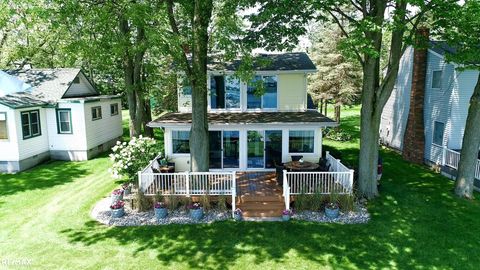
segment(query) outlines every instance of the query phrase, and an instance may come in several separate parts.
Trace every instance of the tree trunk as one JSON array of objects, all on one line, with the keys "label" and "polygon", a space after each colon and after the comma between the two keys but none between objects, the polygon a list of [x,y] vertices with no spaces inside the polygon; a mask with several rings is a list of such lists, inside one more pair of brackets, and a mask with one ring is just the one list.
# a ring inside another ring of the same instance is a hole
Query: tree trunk
[{"label": "tree trunk", "polygon": [[325,98],[324,103],[324,115],[327,116],[327,112],[328,108],[327,109],[328,105],[327,107],[328,102]]},{"label": "tree trunk", "polygon": [[209,137],[208,128],[207,105],[207,64],[208,42],[208,29],[213,7],[212,0],[197,0],[194,5],[193,32],[192,74],[190,79],[192,86],[192,123],[190,135],[190,144],[191,166],[192,171],[209,171]]},{"label": "tree trunk", "polygon": [[480,73],[479,75],[476,86],[470,100],[470,103],[462,145],[461,153],[456,183],[455,193],[457,196],[472,199],[473,197],[473,193],[475,174],[476,166],[478,158],[478,153],[480,145],[480,133],[477,128],[480,126]]},{"label": "tree trunk", "polygon": [[340,123],[340,119],[341,107],[340,105],[336,104],[334,108],[335,110],[335,121],[338,123]]},{"label": "tree trunk", "polygon": [[144,132],[145,136],[153,138],[154,137],[154,133],[152,128],[147,126],[148,123],[152,121],[152,117],[150,101],[148,100],[146,100],[144,106],[145,111],[144,114],[144,123],[143,121]]}]

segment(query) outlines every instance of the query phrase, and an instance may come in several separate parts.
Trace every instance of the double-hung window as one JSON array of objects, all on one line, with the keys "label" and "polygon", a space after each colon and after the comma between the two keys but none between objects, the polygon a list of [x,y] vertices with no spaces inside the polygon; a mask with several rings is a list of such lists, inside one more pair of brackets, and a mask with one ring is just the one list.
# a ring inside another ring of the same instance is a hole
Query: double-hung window
[{"label": "double-hung window", "polygon": [[102,110],[101,106],[96,106],[98,107],[93,107],[91,108],[92,112],[92,120],[98,120],[102,118]]},{"label": "double-hung window", "polygon": [[7,114],[4,112],[0,112],[0,140],[8,140],[8,136],[7,121]]},{"label": "double-hung window", "polygon": [[111,104],[110,107],[111,116],[118,115],[119,112],[118,103],[113,103],[115,104]]},{"label": "double-hung window", "polygon": [[210,105],[212,109],[240,109],[240,80],[232,76],[211,76],[210,83]]},{"label": "double-hung window", "polygon": [[[247,109],[277,109],[277,76],[260,76],[256,75],[248,84],[247,91]],[[261,85],[263,85],[263,89],[259,89]]]},{"label": "double-hung window", "polygon": [[314,131],[312,130],[292,130],[290,131],[289,132],[289,153],[313,153],[314,151]]},{"label": "double-hung window", "polygon": [[58,109],[56,110],[57,124],[57,130],[59,134],[72,134],[73,132],[72,128],[71,111],[70,109]]},{"label": "double-hung window", "polygon": [[186,154],[190,153],[189,142],[190,131],[172,131],[172,152],[175,154]]},{"label": "double-hung window", "polygon": [[23,139],[27,139],[39,136],[41,135],[40,115],[39,110],[31,110],[33,111],[29,111],[21,112],[21,119],[22,131]]},{"label": "double-hung window", "polygon": [[438,71],[433,71],[432,74],[431,88],[435,89],[439,89],[441,88],[442,80],[442,73],[444,73],[440,70],[436,70]]},{"label": "double-hung window", "polygon": [[436,121],[434,122],[433,139],[433,143],[437,145],[443,145],[443,141],[445,124],[441,122]]}]

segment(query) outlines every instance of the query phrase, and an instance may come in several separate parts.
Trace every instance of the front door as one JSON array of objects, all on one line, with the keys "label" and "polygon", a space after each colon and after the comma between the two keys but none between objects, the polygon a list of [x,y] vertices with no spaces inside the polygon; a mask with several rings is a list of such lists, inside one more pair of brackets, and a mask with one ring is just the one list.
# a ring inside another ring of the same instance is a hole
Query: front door
[{"label": "front door", "polygon": [[239,131],[209,131],[209,147],[210,169],[237,168],[239,168],[239,139],[240,141]]}]

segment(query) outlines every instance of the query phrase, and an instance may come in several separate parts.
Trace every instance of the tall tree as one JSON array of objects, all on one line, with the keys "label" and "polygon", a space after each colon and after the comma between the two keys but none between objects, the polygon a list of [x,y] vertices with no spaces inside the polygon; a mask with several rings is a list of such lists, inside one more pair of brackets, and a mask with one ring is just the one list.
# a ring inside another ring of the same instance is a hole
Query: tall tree
[{"label": "tall tree", "polygon": [[340,122],[340,110],[342,105],[351,105],[358,100],[361,92],[361,68],[355,60],[347,57],[342,52],[341,47],[345,41],[343,35],[337,25],[333,24],[326,24],[322,27],[318,27],[317,30],[309,34],[312,45],[311,49],[309,53],[313,61],[317,65],[318,72],[310,76],[308,90],[312,97],[317,103],[328,100],[334,104],[335,108],[335,121]]},{"label": "tall tree", "polygon": [[[296,1],[294,6],[291,1],[282,1],[260,1],[260,14],[252,19],[253,23],[252,27],[256,30],[254,38],[263,42],[266,47],[283,49],[289,46],[288,41],[298,42],[298,36],[305,33],[304,24],[312,19],[321,20],[331,20],[337,24],[347,39],[348,50],[361,64],[363,73],[361,101],[362,105],[360,126],[361,130],[359,168],[359,193],[368,198],[376,197],[378,193],[376,180],[379,145],[379,131],[380,119],[384,106],[391,94],[398,74],[400,60],[406,48],[414,37],[417,27],[422,21],[426,12],[447,1],[433,0],[428,1],[408,0],[375,0],[353,1],[349,0],[303,1]],[[381,56],[386,48],[388,55],[388,61],[384,68],[381,64]],[[391,41],[386,47],[384,43],[384,34],[391,36]],[[275,21],[288,22],[288,24],[275,24]],[[344,27],[343,21],[348,21],[349,28]]]},{"label": "tall tree", "polygon": [[[439,12],[436,16],[436,24],[440,34],[451,46],[455,48],[455,52],[446,54],[447,60],[458,64],[460,71],[469,70],[480,70],[480,48],[479,44],[480,30],[480,2],[476,1],[465,1],[465,4],[459,3],[449,6],[447,12]],[[455,193],[460,197],[473,198],[473,192],[476,167],[480,145],[480,132],[478,128],[480,125],[480,72],[475,87],[471,96],[463,139],[460,159],[456,181]]]}]

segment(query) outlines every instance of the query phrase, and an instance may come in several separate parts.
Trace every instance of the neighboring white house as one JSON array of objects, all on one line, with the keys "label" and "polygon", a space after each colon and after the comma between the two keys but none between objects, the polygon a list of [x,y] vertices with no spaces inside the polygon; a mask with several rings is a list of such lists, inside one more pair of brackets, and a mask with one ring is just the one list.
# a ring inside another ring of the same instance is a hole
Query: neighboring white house
[{"label": "neighboring white house", "polygon": [[[306,53],[261,54],[255,59],[264,64],[256,66],[254,81],[262,81],[265,93],[261,96],[256,95],[255,83],[240,80],[233,75],[239,64],[238,60],[231,63],[216,62],[210,58],[207,84],[209,89],[208,104],[209,138],[211,170],[224,170],[228,171],[239,170],[275,170],[275,164],[290,161],[292,155],[301,155],[307,161],[318,162],[322,154],[322,128],[336,126],[336,122],[326,117],[317,111],[307,109],[307,75],[316,71],[316,67]],[[149,123],[149,126],[164,129],[165,154],[175,163],[176,171],[190,171],[189,134],[191,123],[191,87],[184,80],[178,92],[178,113],[168,113]]]},{"label": "neighboring white house", "polygon": [[[407,49],[401,61],[398,78],[393,92],[384,109],[381,120],[380,135],[382,143],[403,152],[410,151],[405,145],[412,133],[408,133],[408,119],[416,114],[412,110],[412,106],[416,106],[417,110],[416,115],[420,112],[423,119],[415,119],[423,124],[423,134],[414,140],[419,141],[423,140],[422,145],[410,144],[414,147],[421,148],[424,160],[428,164],[436,164],[448,167],[455,170],[458,166],[459,152],[461,148],[470,99],[477,80],[479,70],[459,70],[457,64],[446,62],[445,53],[455,53],[454,48],[449,47],[445,42],[431,41],[430,46],[425,52],[425,58],[415,58],[417,52],[421,56],[422,52],[411,47]],[[480,160],[477,169],[477,179],[480,179]],[[415,95],[415,87],[420,95]],[[420,98],[416,100],[411,100],[415,96]],[[480,182],[475,183],[480,187]],[[450,175],[455,172],[449,171]]]},{"label": "neighboring white house", "polygon": [[87,160],[101,152],[108,150],[122,135],[121,101],[119,96],[100,95],[93,85],[80,69],[36,69],[0,71],[0,172],[18,172],[32,167],[37,164],[49,159],[70,160],[74,161]]}]

